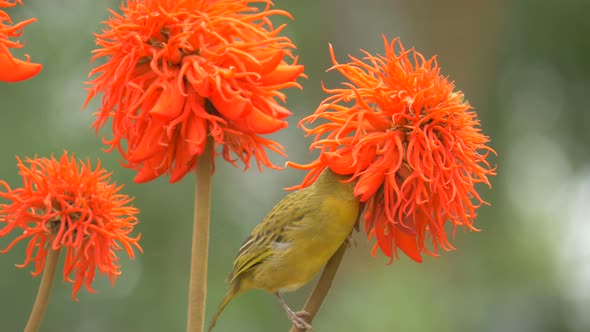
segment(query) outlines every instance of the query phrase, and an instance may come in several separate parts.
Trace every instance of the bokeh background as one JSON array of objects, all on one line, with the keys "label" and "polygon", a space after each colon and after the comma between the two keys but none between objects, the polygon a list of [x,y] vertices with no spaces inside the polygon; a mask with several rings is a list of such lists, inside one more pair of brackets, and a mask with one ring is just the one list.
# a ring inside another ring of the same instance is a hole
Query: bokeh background
[{"label": "bokeh background", "polygon": [[[324,97],[320,81],[333,88],[339,85],[340,76],[324,72],[330,65],[327,43],[332,43],[339,60],[344,61],[347,54],[360,55],[359,49],[383,53],[382,34],[390,38],[399,36],[407,48],[413,46],[427,57],[437,55],[444,75],[449,75],[479,113],[483,129],[497,152],[498,176],[492,179],[493,190],[481,186],[481,195],[493,205],[480,209],[476,224],[482,232],[457,232],[456,250],[418,264],[404,257],[388,266],[385,256],[370,256],[371,244],[363,233],[355,234],[356,246],[348,251],[331,293],[314,324],[317,331],[435,331],[440,332],[481,331],[590,331],[590,222],[587,211],[590,200],[590,114],[587,101],[590,94],[590,18],[590,0],[540,1],[400,0],[276,0],[276,7],[290,11],[295,18],[285,30],[298,46],[297,52],[310,79],[300,81],[305,89],[288,91],[288,106],[293,112],[289,128],[272,137],[285,145],[292,161],[305,162],[312,159],[297,121],[314,110]],[[112,289],[105,278],[96,277],[97,294],[79,293],[80,302],[71,301],[71,284],[56,283],[42,331],[122,332],[127,331],[183,331],[185,327],[194,176],[172,186],[164,179],[141,185],[132,184],[133,172],[119,166],[117,154],[103,154],[100,140],[90,128],[97,101],[82,111],[94,33],[101,30],[101,22],[108,17],[107,7],[118,8],[119,1],[46,1],[25,1],[26,6],[8,10],[16,21],[35,16],[40,21],[25,28],[26,53],[46,66],[39,76],[19,84],[0,84],[1,113],[0,178],[19,186],[15,156],[46,156],[66,149],[84,158],[101,158],[118,182],[126,184],[124,191],[136,197],[135,204],[141,211],[141,224],[137,227],[145,253],[132,261],[121,258],[123,274]],[[220,161],[213,180],[212,225],[207,318],[211,317],[225,291],[224,280],[242,240],[284,194],[283,188],[297,183],[305,174],[294,170],[274,171],[253,169],[245,173]],[[13,265],[23,261],[24,244],[0,256],[0,331],[20,331],[28,316],[39,280]],[[216,331],[288,331],[289,324],[274,297],[258,290],[238,297],[220,318]],[[311,286],[286,296],[292,308],[301,307]],[[273,157],[281,166],[286,159]],[[9,239],[0,239],[3,248]]]}]

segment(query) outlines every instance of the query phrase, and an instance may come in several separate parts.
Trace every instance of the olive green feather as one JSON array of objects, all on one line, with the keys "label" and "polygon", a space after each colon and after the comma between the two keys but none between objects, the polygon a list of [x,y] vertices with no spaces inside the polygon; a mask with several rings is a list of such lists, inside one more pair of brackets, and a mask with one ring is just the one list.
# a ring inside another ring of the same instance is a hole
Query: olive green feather
[{"label": "olive green feather", "polygon": [[304,215],[303,211],[298,211],[291,206],[294,203],[309,199],[305,189],[298,191],[292,192],[288,195],[275,206],[263,220],[261,223],[256,226],[241,247],[233,265],[233,269],[228,278],[229,284],[238,277],[266,259],[268,257],[273,254],[273,243],[282,241],[287,226],[292,227],[297,227],[292,223],[303,219]]}]

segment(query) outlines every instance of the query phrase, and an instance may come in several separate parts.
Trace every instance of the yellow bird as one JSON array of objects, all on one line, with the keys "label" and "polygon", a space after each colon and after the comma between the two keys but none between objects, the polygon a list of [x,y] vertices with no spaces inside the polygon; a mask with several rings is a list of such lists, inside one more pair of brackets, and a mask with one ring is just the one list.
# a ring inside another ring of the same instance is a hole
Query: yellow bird
[{"label": "yellow bird", "polygon": [[359,199],[353,195],[354,182],[342,182],[347,178],[325,169],[314,184],[306,188],[292,192],[279,202],[262,221],[253,230],[241,247],[233,265],[233,269],[228,278],[229,289],[212,320],[208,332],[213,329],[220,314],[234,297],[250,289],[263,289],[275,295],[291,321],[298,327],[313,331],[312,326],[304,319],[306,312],[295,312],[290,309],[281,296],[282,292],[294,291],[306,284],[317,274],[347,238],[356,223],[359,211]]}]

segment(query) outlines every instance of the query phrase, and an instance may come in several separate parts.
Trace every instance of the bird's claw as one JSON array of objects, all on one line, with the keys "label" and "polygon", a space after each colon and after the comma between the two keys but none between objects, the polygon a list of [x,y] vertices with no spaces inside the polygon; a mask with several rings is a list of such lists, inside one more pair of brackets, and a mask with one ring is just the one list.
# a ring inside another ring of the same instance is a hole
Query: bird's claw
[{"label": "bird's claw", "polygon": [[302,311],[295,312],[294,314],[299,317],[303,318],[308,319],[311,317],[311,314],[304,310],[300,310]]},{"label": "bird's claw", "polygon": [[308,312],[304,311],[299,311],[297,312],[291,312],[290,318],[293,323],[297,328],[306,330],[307,331],[311,331],[313,332],[314,330],[311,324],[309,324],[305,318],[309,318],[311,316]]}]

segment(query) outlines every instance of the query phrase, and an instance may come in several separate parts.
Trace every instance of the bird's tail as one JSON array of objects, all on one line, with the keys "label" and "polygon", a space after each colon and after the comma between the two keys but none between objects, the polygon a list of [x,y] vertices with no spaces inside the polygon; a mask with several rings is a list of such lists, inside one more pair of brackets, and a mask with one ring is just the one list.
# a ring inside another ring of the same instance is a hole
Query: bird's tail
[{"label": "bird's tail", "polygon": [[239,280],[238,282],[234,282],[230,285],[230,289],[228,291],[226,295],[223,299],[211,321],[207,332],[211,332],[216,324],[217,321],[220,315],[232,299],[236,296],[241,293],[241,291],[239,285]]}]

